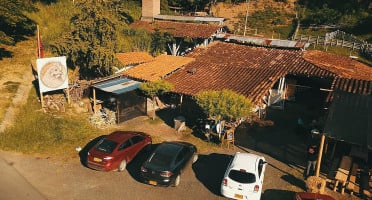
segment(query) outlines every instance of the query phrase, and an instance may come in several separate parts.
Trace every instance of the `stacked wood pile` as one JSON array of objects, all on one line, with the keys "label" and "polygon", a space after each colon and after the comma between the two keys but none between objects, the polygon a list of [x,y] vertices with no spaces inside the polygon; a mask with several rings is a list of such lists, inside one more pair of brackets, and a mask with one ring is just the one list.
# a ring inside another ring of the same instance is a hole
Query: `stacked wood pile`
[{"label": "stacked wood pile", "polygon": [[78,81],[77,83],[71,86],[70,86],[69,90],[69,94],[72,102],[78,102],[82,100],[85,96],[89,96],[85,93],[87,93],[89,86],[90,88],[90,83],[87,81]]},{"label": "stacked wood pile", "polygon": [[105,128],[108,126],[117,124],[116,123],[116,117],[115,112],[112,111],[107,109],[104,109],[98,112],[95,112],[89,119],[90,123],[91,123],[97,127],[100,128]]},{"label": "stacked wood pile", "polygon": [[52,95],[47,95],[43,96],[44,105],[43,108],[42,108],[45,113],[49,111],[65,112],[66,108],[65,110],[66,99],[64,94],[54,94]]}]

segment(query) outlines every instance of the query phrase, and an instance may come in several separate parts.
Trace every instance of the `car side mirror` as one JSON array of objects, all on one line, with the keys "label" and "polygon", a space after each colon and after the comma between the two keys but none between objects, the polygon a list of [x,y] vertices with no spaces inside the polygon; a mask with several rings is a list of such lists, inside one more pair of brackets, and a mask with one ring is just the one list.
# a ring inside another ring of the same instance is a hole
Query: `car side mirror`
[{"label": "car side mirror", "polygon": [[264,161],[263,162],[259,164],[262,166],[265,164],[268,164],[268,162]]}]

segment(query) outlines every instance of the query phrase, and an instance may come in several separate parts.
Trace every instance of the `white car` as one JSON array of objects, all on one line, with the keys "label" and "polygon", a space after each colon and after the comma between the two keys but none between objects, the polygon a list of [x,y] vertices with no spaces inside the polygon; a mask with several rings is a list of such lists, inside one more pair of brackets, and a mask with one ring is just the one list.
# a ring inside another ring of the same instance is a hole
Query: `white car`
[{"label": "white car", "polygon": [[255,200],[260,200],[261,196],[263,182],[264,178],[264,174],[267,162],[266,162],[264,157],[249,153],[243,153],[237,152],[232,160],[228,166],[223,179],[221,186],[221,194],[226,197],[234,199]]}]

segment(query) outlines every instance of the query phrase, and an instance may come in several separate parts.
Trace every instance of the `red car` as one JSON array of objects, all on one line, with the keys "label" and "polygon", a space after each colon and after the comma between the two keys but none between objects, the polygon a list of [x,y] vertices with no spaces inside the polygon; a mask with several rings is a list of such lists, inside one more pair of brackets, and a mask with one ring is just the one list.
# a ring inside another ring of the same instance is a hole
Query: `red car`
[{"label": "red car", "polygon": [[316,193],[304,192],[299,192],[295,194],[294,199],[295,200],[336,200],[333,197],[323,194]]},{"label": "red car", "polygon": [[100,140],[88,151],[87,164],[88,167],[93,169],[105,171],[111,171],[116,170],[121,171],[125,170],[127,164],[144,148],[149,149],[151,148],[152,140],[151,136],[147,134],[141,132],[121,131],[117,131],[105,136]]}]

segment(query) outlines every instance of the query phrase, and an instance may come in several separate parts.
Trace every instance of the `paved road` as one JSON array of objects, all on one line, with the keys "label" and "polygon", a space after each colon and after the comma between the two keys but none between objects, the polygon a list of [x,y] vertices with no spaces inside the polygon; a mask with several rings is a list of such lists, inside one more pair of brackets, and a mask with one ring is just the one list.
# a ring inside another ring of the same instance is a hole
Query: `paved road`
[{"label": "paved road", "polygon": [[3,200],[40,200],[47,199],[32,185],[20,174],[18,172],[12,165],[12,163],[7,163],[4,159],[0,158],[0,199]]},{"label": "paved road", "polygon": [[[10,166],[3,172],[12,177],[12,173],[8,173],[17,169],[37,188],[49,199],[63,200],[70,199],[68,200],[101,199],[119,200],[126,199],[175,199],[225,199],[216,193],[219,186],[219,181],[211,185],[204,185],[211,183],[207,179],[213,180],[213,177],[220,179],[214,172],[220,170],[219,175],[223,175],[224,169],[213,166],[213,162],[218,160],[223,162],[224,156],[212,156],[210,157],[201,155],[198,164],[190,165],[184,172],[181,177],[181,184],[177,187],[156,187],[141,183],[138,177],[138,170],[145,156],[137,158],[129,164],[126,171],[122,172],[102,172],[89,169],[83,166],[80,162],[78,157],[67,162],[63,162],[46,158],[38,158],[10,152],[0,152],[0,157],[6,157],[7,162],[12,162],[14,166]],[[30,195],[32,191],[27,189],[33,187],[24,180],[12,179],[14,183],[25,183],[13,188],[17,190],[25,188]],[[29,198],[17,198],[17,196],[8,199],[43,199],[38,192],[39,196],[33,196]],[[0,191],[9,189],[1,184]]]}]

